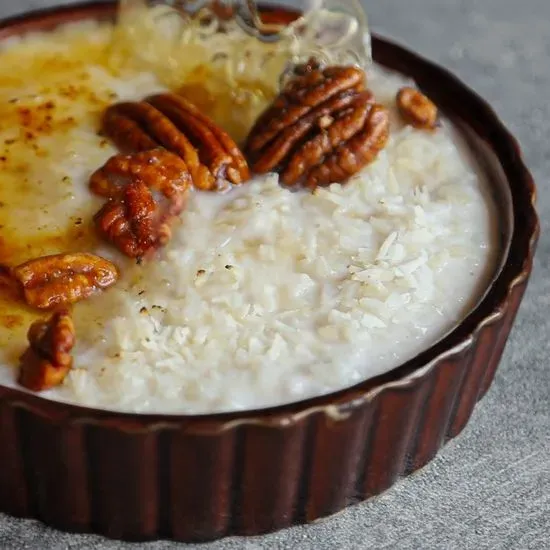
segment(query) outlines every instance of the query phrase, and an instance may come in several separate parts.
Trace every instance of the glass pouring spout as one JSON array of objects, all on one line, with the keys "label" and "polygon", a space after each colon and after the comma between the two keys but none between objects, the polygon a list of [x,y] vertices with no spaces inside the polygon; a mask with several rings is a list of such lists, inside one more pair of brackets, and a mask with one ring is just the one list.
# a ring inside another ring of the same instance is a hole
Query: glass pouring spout
[{"label": "glass pouring spout", "polygon": [[313,57],[323,63],[342,64],[357,64],[364,66],[371,62],[371,46],[366,14],[361,5],[360,0],[285,0],[280,3],[258,5],[255,0],[119,0],[121,19],[139,11],[154,8],[159,19],[177,14],[183,24],[181,28],[184,36],[186,24],[198,23],[205,28],[221,30],[230,23],[236,24],[245,32],[263,42],[284,44],[290,54],[289,63],[294,64],[303,62]]},{"label": "glass pouring spout", "polygon": [[363,67],[370,63],[370,38],[365,15],[358,0],[280,0],[285,3],[258,5],[252,0],[174,0],[170,1],[120,0],[120,12],[109,57],[114,70],[129,68],[154,75],[160,84],[183,95],[230,133],[235,140],[242,142],[257,118],[276,96],[297,65],[314,58],[324,65],[358,65]]}]

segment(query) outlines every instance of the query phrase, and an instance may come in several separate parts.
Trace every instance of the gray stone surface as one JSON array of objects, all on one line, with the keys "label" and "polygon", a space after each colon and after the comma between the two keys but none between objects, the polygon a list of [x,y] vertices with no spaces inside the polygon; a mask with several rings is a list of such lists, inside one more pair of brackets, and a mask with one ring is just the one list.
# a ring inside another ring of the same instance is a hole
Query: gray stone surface
[{"label": "gray stone surface", "polygon": [[[539,187],[539,208],[543,229],[533,277],[492,389],[478,407],[467,429],[427,467],[373,501],[353,507],[332,518],[311,526],[294,528],[265,537],[249,539],[228,539],[205,545],[181,545],[165,542],[128,546],[97,537],[62,534],[33,521],[18,520],[0,515],[0,549],[98,549],[135,548],[150,550],[181,548],[206,550],[267,549],[327,550],[338,549],[538,549],[550,548],[550,319],[547,312],[550,305],[550,241],[547,232],[550,215],[550,102],[550,4],[549,0],[366,0],[373,28],[409,45],[453,70],[492,104],[519,139]],[[0,17],[56,3],[51,0],[0,0]]]}]

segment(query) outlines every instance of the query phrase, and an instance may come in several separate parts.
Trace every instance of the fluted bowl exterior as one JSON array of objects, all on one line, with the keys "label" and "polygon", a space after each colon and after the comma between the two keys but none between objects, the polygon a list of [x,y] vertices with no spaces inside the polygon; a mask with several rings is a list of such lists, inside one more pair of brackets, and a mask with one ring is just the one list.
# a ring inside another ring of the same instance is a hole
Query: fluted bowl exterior
[{"label": "fluted bowl exterior", "polygon": [[[523,162],[518,144],[485,102],[444,69],[378,36],[372,37],[375,61],[414,78],[420,86],[457,124],[490,175],[502,225],[500,266],[491,286],[477,307],[457,328],[430,349],[393,371],[336,393],[285,406],[245,412],[201,416],[121,414],[58,403],[12,389],[0,387],[0,511],[18,516],[32,517],[64,530],[99,533],[115,538],[138,540],[158,538],[201,541],[237,534],[260,534],[329,515],[349,505],[381,493],[398,479],[426,465],[445,442],[459,434],[492,381],[528,280],[540,226],[534,209],[535,185]],[[113,3],[95,3],[32,13],[0,24],[0,38],[51,28],[70,21],[113,18],[115,7]]]}]

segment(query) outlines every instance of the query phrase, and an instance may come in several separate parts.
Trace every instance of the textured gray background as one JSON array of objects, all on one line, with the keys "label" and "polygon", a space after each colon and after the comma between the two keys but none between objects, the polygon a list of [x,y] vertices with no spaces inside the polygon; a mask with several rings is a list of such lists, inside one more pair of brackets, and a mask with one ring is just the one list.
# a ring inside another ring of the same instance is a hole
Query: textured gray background
[{"label": "textured gray background", "polygon": [[[269,549],[325,550],[342,549],[541,549],[550,547],[550,319],[548,312],[550,304],[550,241],[546,232],[550,215],[550,19],[550,0],[365,0],[373,27],[447,66],[490,101],[520,141],[539,187],[539,208],[543,232],[539,246],[533,278],[492,389],[478,407],[467,429],[422,471],[405,480],[374,501],[352,507],[337,516],[315,525],[295,528],[261,538],[226,540],[204,545],[181,545],[165,542],[128,546],[96,537],[62,534],[33,521],[15,520],[0,514],[0,549],[99,549],[136,548],[142,550],[181,548],[202,550]],[[53,0],[0,0],[0,17],[58,3]]]}]

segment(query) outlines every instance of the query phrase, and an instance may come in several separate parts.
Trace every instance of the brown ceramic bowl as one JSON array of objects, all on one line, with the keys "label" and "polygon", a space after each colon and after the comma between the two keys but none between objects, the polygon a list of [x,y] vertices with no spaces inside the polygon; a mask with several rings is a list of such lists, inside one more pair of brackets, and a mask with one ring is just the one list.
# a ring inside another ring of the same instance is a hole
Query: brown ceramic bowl
[{"label": "brown ceramic bowl", "polygon": [[[490,386],[530,274],[539,225],[534,207],[535,187],[516,142],[484,100],[443,69],[376,35],[373,42],[375,60],[412,78],[457,123],[490,176],[501,220],[501,256],[492,285],[473,312],[451,333],[411,361],[379,377],[329,395],[280,407],[237,413],[200,416],[174,416],[122,414],[56,403],[12,389],[0,388],[0,512],[36,518],[61,529],[93,532],[124,539],[172,538],[182,540],[207,540],[234,534],[259,534],[332,514],[351,503],[377,495],[402,477],[424,466],[447,440],[461,433],[475,405]],[[0,24],[0,39],[30,31],[46,30],[69,21],[112,18],[114,4],[91,4],[34,13]]]}]

